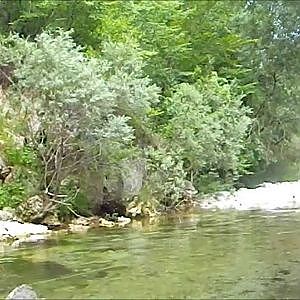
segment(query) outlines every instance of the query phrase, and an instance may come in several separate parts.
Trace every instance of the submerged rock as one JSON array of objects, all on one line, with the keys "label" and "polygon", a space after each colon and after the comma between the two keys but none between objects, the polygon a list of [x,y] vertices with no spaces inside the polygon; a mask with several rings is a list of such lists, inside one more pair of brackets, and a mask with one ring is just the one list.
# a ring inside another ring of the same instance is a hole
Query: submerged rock
[{"label": "submerged rock", "polygon": [[12,291],[9,294],[6,298],[6,300],[18,300],[16,299],[22,300],[29,299],[33,300],[38,299],[38,297],[36,293],[31,286],[24,284],[21,285],[17,287]]},{"label": "submerged rock", "polygon": [[38,234],[34,234],[27,237],[23,237],[19,239],[14,241],[11,245],[12,248],[17,248],[24,245],[29,244],[34,244],[38,243],[43,242],[47,239],[47,235]]},{"label": "submerged rock", "polygon": [[254,189],[242,188],[232,193],[228,192],[223,192],[219,193],[214,196],[201,201],[200,206],[206,209],[224,209],[247,210],[271,210],[294,209],[300,209],[300,181],[293,182],[265,183]]}]

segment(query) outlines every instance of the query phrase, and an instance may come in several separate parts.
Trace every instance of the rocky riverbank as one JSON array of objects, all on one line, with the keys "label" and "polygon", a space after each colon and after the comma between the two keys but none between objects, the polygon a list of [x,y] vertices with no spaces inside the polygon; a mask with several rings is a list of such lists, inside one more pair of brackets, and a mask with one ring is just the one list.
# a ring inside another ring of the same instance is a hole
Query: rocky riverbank
[{"label": "rocky riverbank", "polygon": [[[39,224],[34,224],[20,221],[16,216],[13,209],[7,208],[2,209],[4,210],[0,210],[0,244],[7,244],[14,247],[17,247],[25,243],[34,243],[42,241],[49,238],[53,231],[48,228],[50,227],[45,225]],[[119,217],[113,221],[109,221],[105,219],[101,218],[95,216],[95,217],[86,218],[84,217],[77,218],[68,224],[61,224],[57,227],[57,231],[63,231],[67,233],[82,232],[88,231],[91,228],[102,227],[106,227],[125,226],[131,222],[130,218],[123,217]]]},{"label": "rocky riverbank", "polygon": [[220,209],[249,210],[271,210],[300,209],[300,181],[295,181],[293,182],[265,183],[253,189],[242,188],[234,192],[222,192],[218,193],[213,196],[205,198],[200,204],[201,208],[208,209]]},{"label": "rocky riverbank", "polygon": [[[204,209],[220,209],[224,210],[228,209],[241,210],[275,210],[300,209],[300,181],[293,182],[265,183],[253,189],[242,188],[234,192],[221,192],[209,197],[204,198],[200,202],[200,207]],[[5,242],[17,246],[24,242],[37,242],[48,238],[52,232],[49,226],[21,222],[15,217],[14,210],[6,208],[0,211],[0,241]],[[95,216],[87,218],[83,217],[74,219],[73,221],[60,227],[66,232],[84,232],[91,228],[102,227],[124,226],[130,223],[132,219],[125,217],[117,217],[114,221],[110,221]]]},{"label": "rocky riverbank", "polygon": [[2,210],[0,210],[0,242],[7,244],[7,243],[16,246],[23,242],[35,242],[39,241],[44,240],[48,237],[51,231],[49,230],[47,226],[42,225],[38,224],[24,223],[19,220],[15,215],[15,211],[10,208],[5,208]]}]

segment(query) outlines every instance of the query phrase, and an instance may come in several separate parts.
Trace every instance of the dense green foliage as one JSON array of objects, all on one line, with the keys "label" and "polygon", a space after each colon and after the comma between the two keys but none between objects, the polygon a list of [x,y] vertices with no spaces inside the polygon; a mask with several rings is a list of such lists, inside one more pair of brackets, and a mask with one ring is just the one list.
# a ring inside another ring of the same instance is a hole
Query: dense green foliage
[{"label": "dense green foliage", "polygon": [[[168,124],[164,127],[164,134],[171,142],[172,147],[180,153],[185,162],[185,166],[191,176],[195,178],[196,182],[201,182],[202,176],[208,173],[219,176],[221,180],[225,180],[229,174],[234,176],[240,174],[244,169],[242,152],[245,147],[245,139],[247,128],[251,123],[251,119],[246,115],[251,111],[246,107],[242,107],[242,100],[244,95],[239,93],[234,82],[228,83],[225,79],[217,77],[217,74],[213,74],[207,78],[204,78],[191,85],[184,83],[179,85],[173,96],[169,99],[167,106],[167,112],[169,116]],[[205,188],[198,183],[197,185],[198,189]]]},{"label": "dense green foliage", "polygon": [[[299,3],[295,1],[117,1],[76,0],[72,1],[44,0],[38,1],[22,0],[18,1],[0,0],[0,31],[2,38],[0,49],[1,84],[8,75],[10,82],[3,87],[6,107],[1,116],[3,130],[12,127],[15,136],[26,137],[26,145],[16,152],[13,144],[4,139],[9,153],[3,153],[11,165],[23,165],[23,179],[1,188],[1,194],[9,195],[16,188],[26,196],[39,190],[56,195],[67,194],[67,201],[78,211],[88,211],[107,198],[104,189],[108,190],[110,199],[131,202],[133,195],[125,197],[120,193],[124,161],[141,160],[146,162],[143,186],[134,198],[136,202],[143,201],[153,210],[164,207],[176,207],[185,199],[188,180],[201,194],[230,187],[245,173],[253,171],[285,154],[284,150],[298,132],[299,88],[296,83],[299,78]],[[13,67],[12,75],[4,72],[6,66]],[[27,191],[25,180],[33,187]]]}]

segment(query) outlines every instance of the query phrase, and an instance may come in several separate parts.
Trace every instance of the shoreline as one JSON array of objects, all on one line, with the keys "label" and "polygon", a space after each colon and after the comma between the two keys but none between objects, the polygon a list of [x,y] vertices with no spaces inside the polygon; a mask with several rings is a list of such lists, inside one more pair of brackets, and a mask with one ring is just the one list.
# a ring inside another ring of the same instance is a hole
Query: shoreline
[{"label": "shoreline", "polygon": [[[300,180],[298,181],[271,183],[266,182],[259,186],[252,189],[246,188],[242,188],[232,192],[224,191],[208,196],[198,200],[196,207],[206,210],[232,210],[241,211],[262,210],[269,211],[292,210],[300,209]],[[43,241],[51,237],[53,233],[61,232],[70,233],[87,232],[90,228],[105,227],[111,228],[114,227],[123,227],[132,222],[132,219],[127,217],[120,217],[113,221],[109,221],[103,218],[97,216],[76,218],[70,223],[63,223],[56,229],[52,230],[45,225],[19,222],[15,219],[13,214],[9,212],[9,209],[3,209],[0,214],[0,243],[6,246],[17,247],[25,243],[35,243]]]},{"label": "shoreline", "polygon": [[45,225],[22,222],[15,220],[12,215],[11,219],[4,220],[0,220],[0,248],[6,246],[16,248],[23,244],[30,243],[36,243],[44,241],[50,238],[55,233],[72,233],[87,232],[90,228],[105,227],[111,228],[114,227],[121,227],[125,226],[130,223],[131,223],[132,219],[125,217],[119,217],[115,222],[109,221],[105,219],[97,217],[83,218],[78,218],[67,224],[63,223],[55,229],[50,229]]}]

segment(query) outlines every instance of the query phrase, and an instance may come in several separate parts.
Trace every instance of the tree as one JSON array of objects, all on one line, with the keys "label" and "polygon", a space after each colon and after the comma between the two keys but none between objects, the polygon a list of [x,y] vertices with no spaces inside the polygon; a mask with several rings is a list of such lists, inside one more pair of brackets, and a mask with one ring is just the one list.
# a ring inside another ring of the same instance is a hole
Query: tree
[{"label": "tree", "polygon": [[244,78],[244,82],[256,82],[256,87],[255,91],[245,99],[245,103],[253,108],[254,117],[258,120],[253,123],[250,134],[252,141],[252,148],[261,149],[256,155],[256,160],[265,162],[277,160],[279,156],[285,155],[286,151],[283,151],[287,146],[294,134],[298,134],[299,122],[299,89],[296,83],[299,78],[299,40],[299,11],[300,7],[298,1],[248,1],[244,8],[243,12],[236,20],[236,29],[246,37],[256,41],[256,43],[249,44],[240,54],[242,64],[252,71]]},{"label": "tree", "polygon": [[99,1],[87,0],[72,0],[68,1],[52,0],[18,0],[20,1],[0,0],[0,32],[7,34],[12,31],[18,33],[23,37],[29,37],[34,38],[44,30],[54,30],[61,28],[68,31],[74,28],[73,36],[74,40],[80,45],[88,47],[98,47],[101,43],[97,29],[102,16],[101,12],[103,4]]}]

